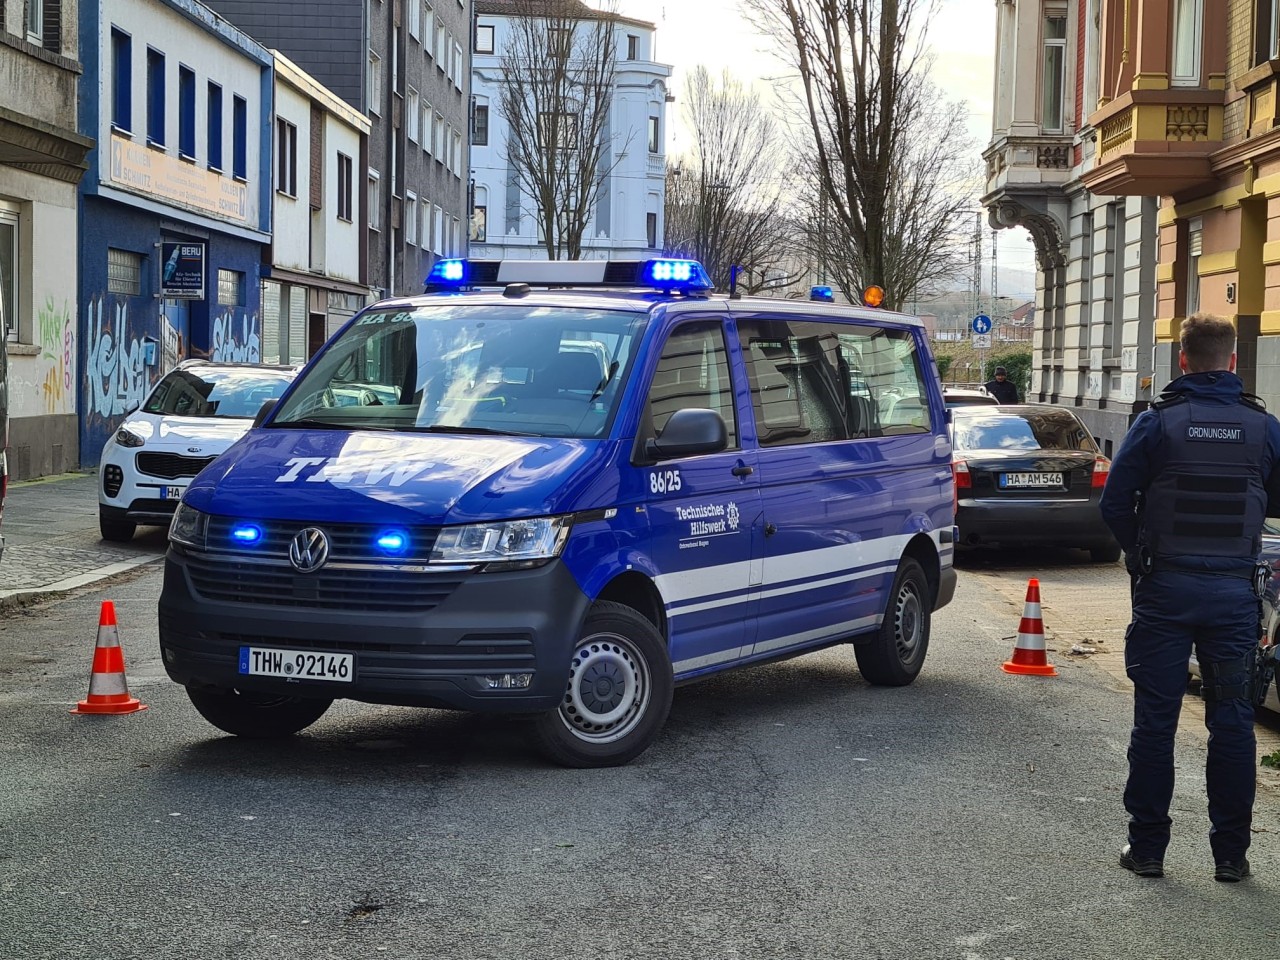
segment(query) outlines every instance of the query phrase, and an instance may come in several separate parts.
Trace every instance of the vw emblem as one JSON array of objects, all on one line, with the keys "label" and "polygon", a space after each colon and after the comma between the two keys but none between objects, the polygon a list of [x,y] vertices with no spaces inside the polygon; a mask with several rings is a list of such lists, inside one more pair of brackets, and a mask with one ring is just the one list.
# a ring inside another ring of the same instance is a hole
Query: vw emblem
[{"label": "vw emblem", "polygon": [[328,560],[330,547],[328,538],[322,530],[314,527],[308,527],[300,531],[290,543],[289,556],[292,565],[301,573],[311,573],[321,568]]}]

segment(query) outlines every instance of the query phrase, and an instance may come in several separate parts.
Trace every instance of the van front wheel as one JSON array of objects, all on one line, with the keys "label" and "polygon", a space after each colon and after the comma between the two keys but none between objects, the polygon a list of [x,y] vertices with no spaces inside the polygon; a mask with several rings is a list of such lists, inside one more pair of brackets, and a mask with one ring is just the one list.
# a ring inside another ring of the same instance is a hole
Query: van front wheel
[{"label": "van front wheel", "polygon": [[900,686],[910,684],[919,673],[924,663],[930,636],[932,597],[927,578],[920,564],[910,557],[904,557],[900,563],[889,597],[881,628],[870,640],[854,645],[855,654],[860,671],[866,680],[875,685]]},{"label": "van front wheel", "polygon": [[672,668],[662,636],[650,621],[625,605],[600,600],[591,608],[572,654],[565,693],[558,708],[537,716],[533,729],[540,750],[553,762],[575,769],[624,765],[648,748],[664,725],[670,710],[674,685]]}]

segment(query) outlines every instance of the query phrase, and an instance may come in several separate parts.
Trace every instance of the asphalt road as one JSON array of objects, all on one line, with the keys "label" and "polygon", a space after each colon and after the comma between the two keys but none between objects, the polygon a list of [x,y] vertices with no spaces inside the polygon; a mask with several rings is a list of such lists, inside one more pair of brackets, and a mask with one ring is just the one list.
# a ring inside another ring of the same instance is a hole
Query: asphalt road
[{"label": "asphalt road", "polygon": [[[1259,795],[1251,880],[1233,887],[1212,882],[1203,794],[1203,735],[1184,737],[1166,880],[1141,881],[1115,864],[1125,825],[1121,804],[1130,702],[1124,683],[1094,663],[1075,664],[1056,679],[1012,677],[999,670],[1015,628],[1007,600],[989,588],[992,567],[979,563],[951,606],[935,617],[933,647],[921,679],[908,689],[872,689],[862,681],[847,647],[679,689],[669,724],[657,745],[627,769],[571,771],[548,767],[528,748],[520,720],[340,703],[302,736],[270,745],[225,738],[199,718],[158,662],[155,614],[160,571],[148,567],[110,589],[6,614],[0,625],[0,958],[87,958],[519,958],[960,958],[1269,958],[1275,954],[1280,863],[1276,794]],[[147,712],[112,719],[68,714],[86,691],[101,599],[116,601],[131,690],[151,706]],[[1107,576],[1071,560],[1056,575]]]}]

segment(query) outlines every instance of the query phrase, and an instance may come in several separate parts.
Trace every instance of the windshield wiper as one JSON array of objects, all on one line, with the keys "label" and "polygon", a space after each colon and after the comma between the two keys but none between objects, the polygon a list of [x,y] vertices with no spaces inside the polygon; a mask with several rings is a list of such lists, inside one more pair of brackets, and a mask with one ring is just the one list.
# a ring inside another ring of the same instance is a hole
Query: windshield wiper
[{"label": "windshield wiper", "polygon": [[475,426],[457,426],[441,424],[414,426],[412,429],[419,432],[506,436],[525,437],[540,437],[540,434],[503,429]]},{"label": "windshield wiper", "polygon": [[345,423],[309,418],[303,418],[295,420],[273,422],[270,426],[329,429],[338,430],[377,430],[384,431],[394,429],[390,426],[379,424],[355,423]]}]

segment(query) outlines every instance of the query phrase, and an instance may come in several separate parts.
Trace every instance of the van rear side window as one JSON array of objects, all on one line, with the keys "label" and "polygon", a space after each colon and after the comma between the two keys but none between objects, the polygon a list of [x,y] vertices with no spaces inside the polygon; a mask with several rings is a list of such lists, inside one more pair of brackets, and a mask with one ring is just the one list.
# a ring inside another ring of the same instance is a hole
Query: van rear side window
[{"label": "van rear side window", "polygon": [[920,359],[909,331],[856,325],[784,320],[743,320],[738,325],[750,380],[752,399],[763,447],[846,440],[929,432],[932,427]]}]

